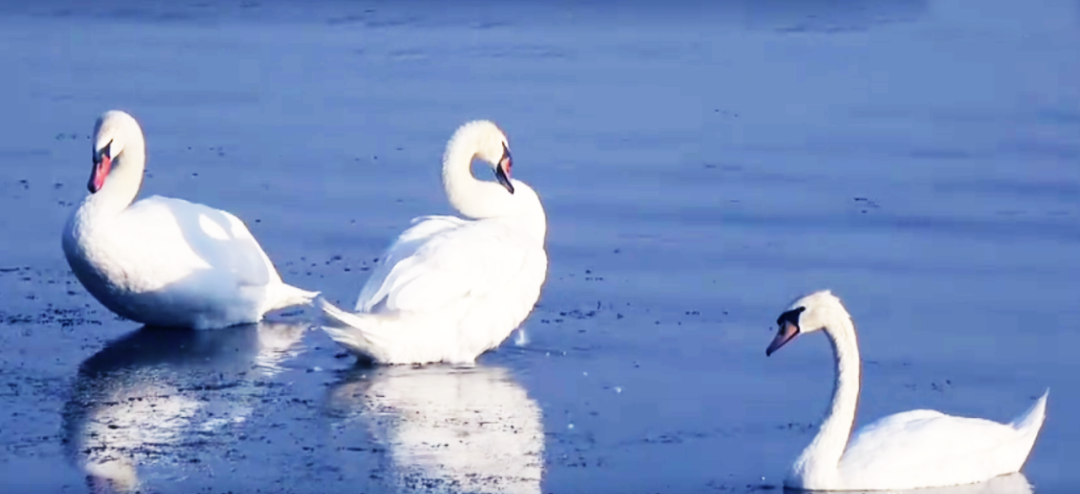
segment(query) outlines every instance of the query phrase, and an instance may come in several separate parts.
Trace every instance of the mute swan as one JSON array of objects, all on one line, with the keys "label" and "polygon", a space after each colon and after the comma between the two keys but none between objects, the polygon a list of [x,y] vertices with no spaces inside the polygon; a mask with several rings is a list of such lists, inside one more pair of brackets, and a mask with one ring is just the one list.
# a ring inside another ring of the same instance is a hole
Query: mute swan
[{"label": "mute swan", "polygon": [[65,226],[61,244],[70,267],[83,286],[105,307],[128,319],[154,326],[210,329],[260,321],[266,312],[295,305],[308,304],[317,294],[284,284],[275,268],[243,223],[230,213],[178,199],[154,196],[132,203],[140,188],[145,164],[145,145],[142,131],[135,119],[126,113],[114,110],[104,113],[96,122],[93,143],[93,169],[88,185],[90,194],[78,205]]},{"label": "mute swan", "polygon": [[1044,420],[1048,390],[1030,409],[1009,424],[1002,424],[983,419],[949,416],[933,410],[914,410],[885,417],[851,434],[859,394],[860,360],[853,321],[839,299],[827,290],[804,296],[778,317],[779,332],[766,351],[767,357],[800,334],[823,330],[832,344],[836,360],[836,379],[831,406],[816,436],[795,461],[784,483],[786,487],[808,490],[895,490],[970,484],[1019,471],[1029,454]]},{"label": "mute swan", "polygon": [[[461,126],[448,142],[443,159],[443,183],[449,201],[466,219],[448,216],[429,216],[413,219],[413,224],[390,246],[363,287],[353,314],[343,311],[320,299],[326,333],[351,352],[383,364],[472,363],[479,354],[499,345],[528,316],[537,301],[546,276],[547,259],[544,247],[547,220],[537,194],[525,183],[510,178],[512,162],[505,134],[491,121],[472,121]],[[469,170],[474,156],[493,165],[497,183],[477,180]]]}]

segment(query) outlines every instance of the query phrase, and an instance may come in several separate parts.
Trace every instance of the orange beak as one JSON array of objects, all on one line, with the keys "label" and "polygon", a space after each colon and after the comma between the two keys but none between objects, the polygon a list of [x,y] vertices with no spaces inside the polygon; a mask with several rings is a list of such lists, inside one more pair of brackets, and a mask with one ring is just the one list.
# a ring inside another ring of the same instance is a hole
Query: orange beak
[{"label": "orange beak", "polygon": [[99,160],[95,162],[91,177],[88,183],[88,189],[91,193],[95,193],[101,189],[111,169],[111,157],[103,153]]},{"label": "orange beak", "polygon": [[787,321],[783,321],[776,336],[766,350],[766,355],[769,356],[796,337],[800,331],[797,325]]},{"label": "orange beak", "polygon": [[497,181],[512,194],[514,193],[514,188],[510,178],[510,174],[512,166],[512,159],[509,151],[504,144],[504,152],[496,167],[495,172]]}]

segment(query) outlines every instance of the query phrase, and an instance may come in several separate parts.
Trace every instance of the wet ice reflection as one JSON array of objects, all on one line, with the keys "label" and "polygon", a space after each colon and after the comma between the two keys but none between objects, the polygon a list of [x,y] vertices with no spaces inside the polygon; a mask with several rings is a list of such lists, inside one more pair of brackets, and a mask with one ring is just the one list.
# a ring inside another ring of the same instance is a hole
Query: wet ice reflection
[{"label": "wet ice reflection", "polygon": [[180,465],[194,469],[208,457],[228,454],[225,445],[256,408],[268,388],[268,380],[282,370],[280,364],[301,352],[299,342],[309,325],[265,322],[260,324],[210,331],[179,330],[144,327],[112,342],[82,363],[69,400],[63,411],[64,440],[70,458],[86,472],[92,490],[128,492],[143,489],[140,472],[144,467],[165,466],[170,475],[182,475]]},{"label": "wet ice reflection", "polygon": [[[902,491],[887,491],[892,494],[1013,494],[1032,494],[1033,490],[1026,477],[1021,472],[991,479],[981,483],[947,487],[925,488]],[[884,491],[848,491],[852,494],[880,494]]]},{"label": "wet ice reflection", "polygon": [[406,490],[488,493],[540,493],[543,470],[544,436],[540,408],[506,369],[494,367],[457,368],[435,366],[423,368],[395,367],[355,370],[329,390],[328,407],[337,428],[364,427],[387,449],[393,471],[392,478],[397,487]]}]

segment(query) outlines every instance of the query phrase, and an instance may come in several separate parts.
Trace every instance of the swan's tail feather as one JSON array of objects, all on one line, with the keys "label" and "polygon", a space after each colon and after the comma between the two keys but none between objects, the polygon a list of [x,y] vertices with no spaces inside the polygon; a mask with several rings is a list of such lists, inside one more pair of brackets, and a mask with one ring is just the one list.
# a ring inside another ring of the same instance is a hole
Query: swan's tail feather
[{"label": "swan's tail feather", "polygon": [[300,305],[310,305],[314,299],[320,295],[320,292],[307,291],[283,283],[271,285],[270,290],[267,297],[270,302],[266,312],[277,310]]},{"label": "swan's tail feather", "polygon": [[374,316],[368,314],[347,312],[335,306],[320,296],[316,302],[322,313],[322,328],[332,339],[352,352],[363,356],[375,361],[383,361],[386,339],[379,329],[379,323]]},{"label": "swan's tail feather", "polygon": [[1019,431],[1034,435],[1040,430],[1045,418],[1045,412],[1049,389],[1047,389],[1041,397],[1026,411],[1010,423],[1010,426]]}]

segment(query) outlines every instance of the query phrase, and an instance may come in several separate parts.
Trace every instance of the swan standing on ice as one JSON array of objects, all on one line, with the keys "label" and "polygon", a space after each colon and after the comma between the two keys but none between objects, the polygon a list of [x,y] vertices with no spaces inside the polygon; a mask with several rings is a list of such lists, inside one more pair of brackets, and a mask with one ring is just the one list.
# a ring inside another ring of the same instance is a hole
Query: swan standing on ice
[{"label": "swan standing on ice", "polygon": [[88,186],[90,194],[81,202],[67,222],[61,244],[70,267],[83,286],[105,307],[124,317],[147,325],[206,329],[258,322],[270,310],[308,303],[318,294],[284,284],[275,268],[243,223],[230,213],[178,199],[155,196],[132,203],[141,186],[145,161],[145,144],[142,131],[133,117],[121,111],[108,111],[97,120],[93,140],[93,169]]},{"label": "swan standing on ice", "polygon": [[860,360],[853,321],[838,298],[826,290],[813,293],[798,300],[778,318],[778,334],[765,352],[768,356],[800,334],[821,330],[830,338],[836,359],[836,379],[831,406],[816,436],[795,461],[784,483],[787,487],[809,490],[895,490],[970,484],[1019,471],[1029,455],[1044,420],[1047,392],[1026,412],[1007,425],[983,419],[949,416],[932,410],[914,410],[885,417],[851,434],[860,386]]},{"label": "swan standing on ice", "polygon": [[[544,244],[547,219],[537,194],[525,183],[510,178],[512,163],[506,135],[491,121],[474,121],[462,125],[449,140],[443,159],[443,182],[450,204],[469,220],[450,216],[430,216],[413,219],[413,226],[400,235],[385,253],[361,291],[354,313],[345,312],[320,299],[326,333],[351,352],[383,364],[446,363],[472,363],[479,354],[499,345],[528,316],[537,301],[548,269]],[[497,183],[477,180],[469,170],[474,156],[493,165]]]}]

